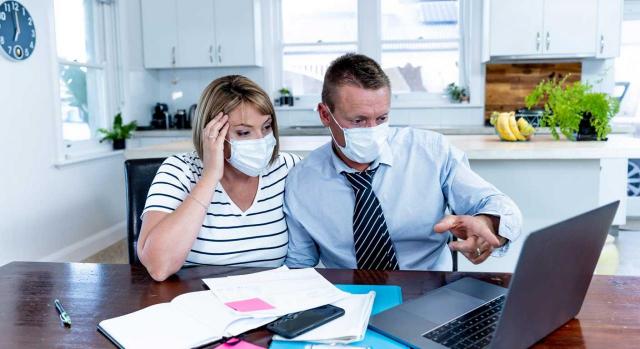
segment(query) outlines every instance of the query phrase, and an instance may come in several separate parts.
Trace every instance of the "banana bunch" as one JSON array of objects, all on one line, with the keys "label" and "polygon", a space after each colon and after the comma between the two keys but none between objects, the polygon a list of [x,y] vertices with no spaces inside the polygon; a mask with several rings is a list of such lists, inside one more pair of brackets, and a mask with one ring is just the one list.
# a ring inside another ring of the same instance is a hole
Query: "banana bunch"
[{"label": "banana bunch", "polygon": [[493,112],[490,119],[491,125],[495,126],[496,131],[500,138],[505,141],[525,141],[529,140],[535,131],[534,127],[521,117],[516,121],[514,112],[505,112],[501,113],[497,112]]}]

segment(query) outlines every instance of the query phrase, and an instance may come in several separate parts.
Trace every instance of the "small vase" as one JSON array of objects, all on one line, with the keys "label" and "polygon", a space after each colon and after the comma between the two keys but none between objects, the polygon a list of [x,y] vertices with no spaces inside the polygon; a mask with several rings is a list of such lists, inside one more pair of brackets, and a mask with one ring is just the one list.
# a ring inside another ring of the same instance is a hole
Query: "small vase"
[{"label": "small vase", "polygon": [[114,140],[113,141],[113,150],[120,150],[125,149],[126,145],[126,139],[116,139]]}]

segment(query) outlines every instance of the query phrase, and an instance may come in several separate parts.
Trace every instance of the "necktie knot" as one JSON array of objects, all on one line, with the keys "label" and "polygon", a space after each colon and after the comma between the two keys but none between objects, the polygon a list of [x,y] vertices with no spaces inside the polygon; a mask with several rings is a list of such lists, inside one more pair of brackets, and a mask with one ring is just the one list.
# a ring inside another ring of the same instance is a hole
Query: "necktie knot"
[{"label": "necktie knot", "polygon": [[378,168],[379,167],[373,168],[375,169],[368,170],[361,172],[347,173],[349,172],[342,172],[345,176],[352,186],[354,190],[360,191],[362,190],[371,189],[372,185],[373,178]]}]

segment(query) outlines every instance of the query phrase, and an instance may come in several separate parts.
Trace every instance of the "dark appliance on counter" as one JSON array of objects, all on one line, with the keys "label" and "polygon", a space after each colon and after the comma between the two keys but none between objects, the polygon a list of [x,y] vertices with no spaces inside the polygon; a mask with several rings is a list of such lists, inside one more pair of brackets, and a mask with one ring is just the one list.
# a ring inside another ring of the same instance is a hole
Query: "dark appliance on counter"
[{"label": "dark appliance on counter", "polygon": [[163,103],[156,103],[152,116],[151,122],[150,124],[152,129],[167,129],[172,127],[172,123],[171,116],[168,111],[168,105]]},{"label": "dark appliance on counter", "polygon": [[526,108],[520,108],[515,111],[515,116],[516,120],[522,117],[534,127],[540,127],[540,122],[544,112],[544,110],[539,108],[530,109]]},{"label": "dark appliance on counter", "polygon": [[197,104],[192,104],[189,109],[188,112],[188,123],[189,127],[187,128],[193,128],[194,124],[196,121],[197,114],[196,116],[197,108]]},{"label": "dark appliance on counter", "polygon": [[189,129],[190,127],[189,123],[188,116],[185,109],[178,109],[175,115],[174,114],[175,127],[178,129]]}]

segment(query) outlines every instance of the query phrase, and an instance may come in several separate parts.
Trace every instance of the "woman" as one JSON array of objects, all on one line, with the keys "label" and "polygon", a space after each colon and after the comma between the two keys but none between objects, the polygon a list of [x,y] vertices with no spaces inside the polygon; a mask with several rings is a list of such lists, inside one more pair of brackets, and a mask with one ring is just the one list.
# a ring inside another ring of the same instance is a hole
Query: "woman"
[{"label": "woman", "polygon": [[300,158],[295,155],[279,152],[278,132],[275,112],[268,95],[257,84],[242,76],[232,75],[217,79],[207,86],[199,100],[193,135],[194,152],[175,155],[166,159],[159,169],[150,188],[142,218],[142,225],[136,252],[154,280],[162,281],[186,265],[281,266],[287,253],[288,234],[283,211],[284,180],[288,172]]}]

